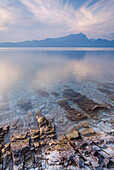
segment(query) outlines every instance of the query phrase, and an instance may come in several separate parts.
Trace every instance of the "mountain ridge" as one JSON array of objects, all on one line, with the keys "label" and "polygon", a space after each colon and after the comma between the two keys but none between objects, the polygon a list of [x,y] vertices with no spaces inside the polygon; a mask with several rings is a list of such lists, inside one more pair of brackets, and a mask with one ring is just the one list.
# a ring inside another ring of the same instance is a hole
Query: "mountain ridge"
[{"label": "mountain ridge", "polygon": [[92,39],[88,39],[86,35],[82,33],[78,33],[80,34],[72,34],[65,36],[57,38],[49,38],[41,40],[22,41],[20,42],[6,42],[0,43],[0,47],[114,47],[114,40],[110,40],[109,42],[109,40],[100,38],[96,39],[90,38]]}]

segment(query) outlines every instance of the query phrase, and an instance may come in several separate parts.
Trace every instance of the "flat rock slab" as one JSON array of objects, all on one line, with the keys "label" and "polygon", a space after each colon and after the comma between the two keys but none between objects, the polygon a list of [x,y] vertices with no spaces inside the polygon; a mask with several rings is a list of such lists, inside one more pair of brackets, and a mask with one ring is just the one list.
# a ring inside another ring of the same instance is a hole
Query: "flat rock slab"
[{"label": "flat rock slab", "polygon": [[95,134],[94,130],[90,127],[88,128],[83,128],[80,130],[79,131],[82,136],[90,136],[95,135]]},{"label": "flat rock slab", "polygon": [[79,132],[75,129],[71,129],[71,130],[67,135],[66,133],[66,137],[70,140],[73,140],[79,137]]},{"label": "flat rock slab", "polygon": [[94,101],[87,98],[83,95],[74,91],[75,90],[69,89],[64,89],[63,93],[63,97],[64,97],[69,100],[73,101],[74,103],[79,104],[77,105],[87,113],[92,116],[95,114],[93,113],[99,110],[103,110],[106,109],[104,110],[108,109],[104,106],[98,104],[94,102]]},{"label": "flat rock slab", "polygon": [[67,113],[66,112],[66,117],[72,121],[77,121],[87,119],[87,116],[79,111],[76,110],[70,106],[66,100],[60,100],[62,101],[58,101],[58,104],[62,107],[64,108]]},{"label": "flat rock slab", "polygon": [[24,110],[26,111],[32,109],[31,101],[29,100],[25,100],[20,102],[16,105],[18,106]]}]

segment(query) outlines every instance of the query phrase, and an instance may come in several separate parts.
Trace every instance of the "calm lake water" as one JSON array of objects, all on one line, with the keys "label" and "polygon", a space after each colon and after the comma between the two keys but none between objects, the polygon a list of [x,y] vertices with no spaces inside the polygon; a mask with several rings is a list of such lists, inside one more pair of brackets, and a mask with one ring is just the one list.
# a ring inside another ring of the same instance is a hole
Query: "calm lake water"
[{"label": "calm lake water", "polygon": [[0,92],[2,92],[6,89],[12,86],[15,82],[22,81],[33,82],[31,81],[37,80],[39,83],[39,85],[45,85],[51,82],[67,81],[71,80],[88,81],[110,81],[114,80],[114,49],[112,48],[1,48],[0,51]]}]

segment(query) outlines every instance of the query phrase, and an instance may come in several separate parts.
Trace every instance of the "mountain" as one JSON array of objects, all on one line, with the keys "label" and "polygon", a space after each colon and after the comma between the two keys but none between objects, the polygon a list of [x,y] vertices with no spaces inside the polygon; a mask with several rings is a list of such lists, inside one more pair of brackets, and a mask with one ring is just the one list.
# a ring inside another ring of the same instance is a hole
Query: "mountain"
[{"label": "mountain", "polygon": [[8,42],[0,43],[0,47],[114,47],[114,40],[109,41],[109,40],[98,38],[100,39],[88,39],[85,34],[81,33],[77,34],[70,34],[70,35],[58,38],[50,38],[42,40],[35,40],[29,41],[17,42],[11,43],[13,42]]}]

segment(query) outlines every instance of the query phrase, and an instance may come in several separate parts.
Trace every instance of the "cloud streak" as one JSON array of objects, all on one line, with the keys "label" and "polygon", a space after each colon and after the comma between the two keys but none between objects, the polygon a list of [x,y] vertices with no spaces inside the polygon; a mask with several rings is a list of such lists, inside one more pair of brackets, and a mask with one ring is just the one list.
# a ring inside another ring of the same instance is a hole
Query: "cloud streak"
[{"label": "cloud streak", "polygon": [[[89,38],[93,36],[95,38],[100,37],[104,38],[107,37],[110,39],[114,38],[112,37],[114,28],[114,11],[113,13],[114,5],[114,0],[100,0],[94,1],[95,3],[91,0],[80,2],[79,6],[79,1],[75,1],[75,7],[73,1],[67,0],[65,4],[62,0],[17,0],[16,4],[14,0],[9,1],[5,0],[4,1],[0,0],[0,35],[4,41],[10,40],[15,41],[30,39],[30,40],[35,39],[40,39],[50,37],[56,37],[69,34],[74,33],[84,32]],[[11,33],[14,32],[13,38],[11,38]]]}]

